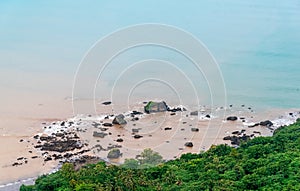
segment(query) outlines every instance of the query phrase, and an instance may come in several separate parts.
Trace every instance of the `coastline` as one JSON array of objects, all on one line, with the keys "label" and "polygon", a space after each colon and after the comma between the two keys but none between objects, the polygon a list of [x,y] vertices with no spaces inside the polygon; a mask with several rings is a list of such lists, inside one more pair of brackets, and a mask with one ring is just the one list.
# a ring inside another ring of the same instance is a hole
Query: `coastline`
[{"label": "coastline", "polygon": [[[76,130],[81,140],[89,146],[83,148],[90,150],[86,154],[96,156],[109,162],[107,156],[108,150],[99,152],[91,149],[96,145],[100,143],[103,148],[113,145],[122,145],[120,149],[123,155],[119,160],[109,161],[112,163],[118,164],[123,162],[125,158],[133,158],[137,155],[145,148],[152,148],[160,153],[165,160],[170,160],[179,156],[184,153],[206,151],[211,145],[222,144],[229,144],[231,143],[222,139],[226,136],[231,135],[232,132],[244,129],[246,133],[260,132],[260,135],[255,133],[255,136],[271,136],[273,131],[265,127],[257,126],[250,129],[248,126],[263,120],[270,120],[274,122],[274,129],[282,125],[287,125],[293,122],[299,115],[300,109],[274,109],[270,111],[258,112],[254,112],[245,107],[230,107],[223,109],[217,108],[213,111],[209,109],[201,109],[204,115],[194,116],[189,114],[193,111],[177,112],[173,115],[168,112],[163,113],[147,114],[139,115],[139,121],[132,121],[128,118],[128,123],[125,128],[114,127],[109,129],[111,136],[106,136],[106,138],[97,138],[93,137],[93,131],[97,130],[90,125],[94,122],[111,123],[114,117],[104,118],[113,111],[110,106],[99,105],[102,115],[93,116],[91,115],[78,115],[74,117],[55,118],[54,116],[48,119],[42,118],[38,120],[30,121],[32,126],[24,132],[18,132],[24,136],[16,135],[8,136],[6,135],[1,137],[2,145],[10,144],[9,153],[5,152],[6,148],[0,146],[1,155],[7,157],[1,159],[1,173],[0,189],[7,185],[12,185],[11,182],[21,182],[26,179],[34,180],[34,177],[51,172],[56,169],[59,163],[58,161],[50,161],[45,162],[42,152],[34,148],[36,141],[32,136],[46,134],[50,135],[56,130],[52,124],[58,124],[69,121],[79,122],[84,123],[75,127],[91,127],[84,130]],[[9,166],[20,156],[27,158],[28,163],[18,166]],[[142,127],[140,133],[143,137],[139,139],[132,138],[131,128]],[[237,116],[243,120],[232,121],[227,121],[223,118],[231,115]],[[144,106],[140,103],[132,107],[141,111]],[[184,144],[189,141],[195,145],[191,148],[184,147]],[[189,130],[192,126],[199,128],[199,132],[195,133]],[[114,109],[116,114],[122,113],[126,116],[130,116],[130,111],[124,112],[119,112]],[[204,118],[206,113],[210,113],[211,118]],[[115,141],[119,138],[125,140],[120,143]],[[38,156],[40,157],[32,161],[31,156]],[[43,126],[52,126],[51,131]],[[164,127],[173,127],[169,130],[165,130]],[[295,116],[290,116],[291,112]],[[225,110],[225,116],[222,115]],[[24,141],[20,142],[21,138]]]}]

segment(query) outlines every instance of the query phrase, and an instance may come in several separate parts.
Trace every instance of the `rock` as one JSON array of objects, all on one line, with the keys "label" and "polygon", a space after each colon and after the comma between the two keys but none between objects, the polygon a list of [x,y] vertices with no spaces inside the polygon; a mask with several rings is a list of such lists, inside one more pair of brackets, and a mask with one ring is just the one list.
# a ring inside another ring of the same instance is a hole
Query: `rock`
[{"label": "rock", "polygon": [[103,126],[107,127],[111,127],[114,126],[110,123],[103,123]]},{"label": "rock", "polygon": [[235,116],[229,116],[228,118],[227,116],[227,121],[236,121],[238,118]]},{"label": "rock", "polygon": [[138,117],[134,117],[131,121],[138,121],[140,119]]},{"label": "rock", "polygon": [[112,159],[116,159],[122,156],[122,155],[119,149],[113,149],[111,150],[110,150],[107,156],[107,158]]},{"label": "rock", "polygon": [[120,115],[117,115],[114,119],[112,123],[115,124],[119,125],[123,125],[127,124],[126,120],[124,118],[126,117],[122,114],[118,114]]},{"label": "rock", "polygon": [[135,110],[130,113],[133,115],[142,115],[144,113],[137,111],[135,111]]},{"label": "rock", "polygon": [[199,132],[199,129],[197,128],[191,128],[191,131],[194,132]]},{"label": "rock", "polygon": [[164,128],[164,130],[172,130],[172,128],[171,127],[168,127]]},{"label": "rock", "polygon": [[191,142],[186,142],[185,145],[187,147],[193,147],[193,143]]},{"label": "rock", "polygon": [[144,136],[138,135],[134,135],[134,138],[137,139],[142,138]]},{"label": "rock", "polygon": [[222,138],[224,139],[222,140],[231,140],[231,136],[227,136]]},{"label": "rock", "polygon": [[273,126],[273,123],[269,120],[265,120],[267,121],[263,121],[259,123],[259,125],[269,127]]},{"label": "rock", "polygon": [[171,116],[176,115],[176,113],[172,113],[170,114]]},{"label": "rock", "polygon": [[247,126],[250,128],[255,127],[259,125],[259,123],[255,123],[254,125]]},{"label": "rock", "polygon": [[32,138],[37,139],[39,138],[39,135],[36,135]]},{"label": "rock", "polygon": [[113,102],[109,101],[105,101],[107,102],[104,102],[101,104],[105,105],[109,105]]},{"label": "rock", "polygon": [[168,110],[168,106],[167,105],[164,101],[160,102],[156,102],[150,101],[150,103],[149,101],[145,107],[144,106],[144,111],[149,114],[150,113],[160,112],[164,112]]},{"label": "rock", "polygon": [[212,117],[208,114],[204,117],[209,118],[210,118]]},{"label": "rock", "polygon": [[115,141],[117,142],[123,142],[123,140],[124,139],[120,138]]},{"label": "rock", "polygon": [[59,125],[64,126],[65,126],[65,121],[64,121]]},{"label": "rock", "polygon": [[168,107],[167,111],[174,112],[181,111],[183,110],[179,107],[175,108],[171,108],[173,109],[169,108]]},{"label": "rock", "polygon": [[254,131],[252,132],[260,135],[261,135],[261,132],[259,131]]},{"label": "rock", "polygon": [[232,134],[239,134],[241,132],[237,131],[233,131]]},{"label": "rock", "polygon": [[25,140],[21,139],[20,138],[19,142],[23,142]]},{"label": "rock", "polygon": [[139,129],[132,129],[133,134],[134,133],[138,133],[139,131]]},{"label": "rock", "polygon": [[103,138],[107,135],[109,135],[107,133],[99,132],[94,131],[93,133],[93,137],[98,137]]},{"label": "rock", "polygon": [[190,115],[194,115],[194,116],[198,115],[198,111],[194,111],[190,113]]}]

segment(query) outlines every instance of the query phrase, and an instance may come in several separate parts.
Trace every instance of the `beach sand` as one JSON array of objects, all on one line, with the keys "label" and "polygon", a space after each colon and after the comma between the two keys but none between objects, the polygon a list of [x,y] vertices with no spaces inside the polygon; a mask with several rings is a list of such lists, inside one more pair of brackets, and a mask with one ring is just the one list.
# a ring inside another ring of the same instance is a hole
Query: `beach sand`
[{"label": "beach sand", "polygon": [[[107,157],[108,151],[98,151],[92,148],[99,143],[104,148],[114,145],[122,145],[120,149],[123,155],[119,160],[109,161],[113,163],[120,163],[124,162],[125,158],[134,158],[146,148],[151,148],[161,154],[165,160],[169,160],[179,157],[181,154],[190,152],[197,153],[209,149],[211,145],[224,144],[230,144],[230,141],[224,141],[223,137],[231,135],[233,131],[238,131],[245,130],[245,134],[254,134],[253,131],[260,131],[262,136],[272,136],[272,131],[266,127],[258,126],[252,128],[248,128],[248,124],[269,119],[275,119],[279,116],[295,110],[276,110],[261,112],[254,112],[246,107],[236,107],[224,109],[212,108],[214,109],[203,109],[203,115],[210,114],[211,118],[200,117],[190,115],[190,111],[172,113],[168,112],[138,115],[139,120],[132,121],[128,111],[136,110],[143,111],[144,104],[140,102],[129,107],[125,106],[108,105],[96,104],[96,114],[88,115],[88,111],[91,112],[88,107],[85,115],[78,115],[74,117],[72,111],[72,102],[67,99],[60,99],[59,102],[49,97],[48,102],[37,99],[31,102],[24,103],[20,103],[19,108],[27,108],[25,114],[23,109],[11,111],[6,113],[2,111],[0,127],[0,153],[1,157],[0,164],[0,185],[48,173],[57,167],[58,161],[45,162],[41,152],[34,148],[36,141],[33,137],[35,135],[45,133],[44,126],[51,126],[52,122],[59,122],[69,120],[81,123],[77,127],[82,130],[77,132],[83,142],[88,144],[87,148],[92,149],[88,154],[97,156],[108,161]],[[93,132],[100,130],[90,124],[94,122],[112,122],[114,117],[104,118],[107,114],[119,114],[121,113],[125,114],[128,124],[123,127],[114,126],[109,128],[106,132],[111,134],[103,138],[93,137]],[[244,117],[246,121],[238,120],[233,122],[225,120],[227,116],[233,116]],[[139,135],[144,136],[139,139],[135,139],[132,133],[132,129],[139,129]],[[80,111],[84,111],[84,107],[87,105],[88,100],[81,100],[79,105],[83,105]],[[192,142],[194,146],[191,148],[185,146],[185,142]],[[12,166],[13,163],[22,161],[23,165]],[[193,132],[190,128],[198,128],[199,132]],[[123,142],[116,142],[118,138],[123,138]],[[39,156],[36,159],[32,159],[33,156]],[[20,157],[26,158],[18,161]],[[260,136],[258,133],[254,136]],[[172,128],[167,130],[164,128]]]}]

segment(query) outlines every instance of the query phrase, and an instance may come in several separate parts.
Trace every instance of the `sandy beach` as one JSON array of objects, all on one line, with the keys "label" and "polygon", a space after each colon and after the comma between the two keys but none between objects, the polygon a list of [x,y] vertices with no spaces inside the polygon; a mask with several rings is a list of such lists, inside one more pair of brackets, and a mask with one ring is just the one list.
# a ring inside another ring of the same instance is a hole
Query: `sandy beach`
[{"label": "sandy beach", "polygon": [[[22,107],[31,108],[26,111],[26,116],[19,110],[15,110],[15,117],[1,116],[1,126],[0,152],[1,156],[0,165],[0,185],[25,179],[48,173],[57,168],[59,160],[44,161],[47,157],[58,153],[50,151],[46,153],[35,147],[40,141],[33,136],[50,136],[54,133],[63,132],[73,132],[77,134],[83,147],[66,153],[76,153],[84,150],[84,154],[98,157],[112,163],[121,163],[127,158],[135,158],[144,148],[151,148],[161,154],[165,160],[169,160],[179,157],[181,154],[190,152],[197,153],[209,149],[211,145],[222,144],[230,144],[230,141],[222,140],[226,136],[230,136],[235,130],[254,137],[259,136],[271,136],[273,131],[269,128],[262,126],[257,126],[250,128],[248,126],[264,120],[270,120],[274,122],[274,128],[284,124],[292,123],[299,115],[299,110],[295,109],[287,110],[276,110],[260,112],[256,112],[246,106],[236,106],[225,108],[206,108],[202,106],[197,115],[191,115],[192,110],[176,112],[165,112],[149,114],[138,114],[133,117],[131,114],[133,110],[143,112],[144,103],[139,102],[131,106],[104,105],[99,102],[96,106],[97,110],[97,114],[85,114],[73,116],[71,108],[71,101],[67,99],[61,99],[61,101],[56,103],[46,102],[41,103],[37,99],[34,105],[30,107],[29,103],[23,103]],[[119,126],[105,127],[103,123],[112,123],[112,121],[117,114],[124,114],[127,122],[126,126]],[[117,160],[109,160],[107,157],[109,150],[114,147],[119,148],[123,156]],[[93,136],[93,132],[101,132],[106,134],[103,138]],[[233,121],[226,121],[227,116],[237,116],[239,120]],[[192,142],[194,147],[186,147],[185,142]],[[85,106],[88,101],[85,100],[80,103]],[[140,138],[133,138],[136,134],[140,135]],[[292,111],[294,116],[288,116]],[[15,163],[21,163],[21,165],[12,165]],[[197,131],[191,130],[196,127]],[[62,123],[71,125],[61,125]],[[136,133],[133,132],[135,128]]]}]

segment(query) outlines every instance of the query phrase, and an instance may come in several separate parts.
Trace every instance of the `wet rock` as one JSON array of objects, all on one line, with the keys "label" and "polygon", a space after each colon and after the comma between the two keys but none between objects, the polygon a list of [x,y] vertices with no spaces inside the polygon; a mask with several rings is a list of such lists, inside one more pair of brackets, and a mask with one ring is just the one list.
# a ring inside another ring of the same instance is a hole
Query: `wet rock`
[{"label": "wet rock", "polygon": [[105,105],[109,105],[113,102],[109,101],[106,101],[101,104]]},{"label": "wet rock", "polygon": [[199,132],[199,128],[191,128],[191,131],[194,132]]},{"label": "wet rock", "polygon": [[94,131],[93,133],[93,137],[98,137],[103,138],[108,135],[107,133],[99,132]]},{"label": "wet rock", "polygon": [[229,121],[236,121],[238,118],[235,116],[229,116],[229,118],[228,116],[226,120]]},{"label": "wet rock", "polygon": [[119,149],[113,149],[111,150],[110,150],[107,156],[107,158],[112,159],[116,159],[122,156],[122,155]]},{"label": "wet rock", "polygon": [[273,123],[269,120],[265,120],[267,121],[263,121],[259,123],[259,125],[269,127],[273,126]]},{"label": "wet rock", "polygon": [[123,125],[127,124],[126,120],[124,118],[126,117],[122,114],[118,114],[120,115],[117,115],[114,119],[112,123],[115,124],[119,125]]},{"label": "wet rock", "polygon": [[168,110],[168,106],[167,105],[164,101],[160,102],[156,102],[150,101],[150,103],[149,101],[145,107],[144,106],[144,111],[149,114],[149,113],[164,112]]},{"label": "wet rock", "polygon": [[191,142],[186,142],[185,145],[187,147],[193,147],[193,143]]}]

